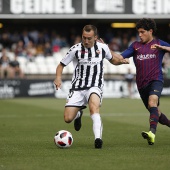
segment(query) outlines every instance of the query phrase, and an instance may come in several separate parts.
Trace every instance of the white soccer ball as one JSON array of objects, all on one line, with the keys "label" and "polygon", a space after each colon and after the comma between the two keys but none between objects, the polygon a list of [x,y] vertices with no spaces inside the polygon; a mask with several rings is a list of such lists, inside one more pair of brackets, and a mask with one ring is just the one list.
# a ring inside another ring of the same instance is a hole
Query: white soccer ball
[{"label": "white soccer ball", "polygon": [[73,142],[73,138],[71,133],[69,131],[65,130],[62,130],[58,131],[54,137],[54,143],[60,148],[67,148],[71,146]]}]

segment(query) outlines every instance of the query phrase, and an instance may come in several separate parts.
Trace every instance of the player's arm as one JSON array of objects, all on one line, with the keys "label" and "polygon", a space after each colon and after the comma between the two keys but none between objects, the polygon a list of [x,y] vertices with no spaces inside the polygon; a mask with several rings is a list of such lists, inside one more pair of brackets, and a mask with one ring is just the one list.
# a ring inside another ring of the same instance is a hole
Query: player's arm
[{"label": "player's arm", "polygon": [[[128,64],[130,63],[129,59],[124,59],[123,56],[117,53],[116,53],[109,49],[112,55],[112,57],[109,61],[110,63],[115,65]],[[105,44],[102,38],[101,38],[97,40],[99,42]]]},{"label": "player's arm", "polygon": [[129,59],[124,59],[123,56],[110,50],[112,55],[113,56],[111,60],[109,60],[110,62],[111,63],[115,65],[128,64],[130,63]]},{"label": "player's arm", "polygon": [[56,90],[57,90],[61,87],[62,81],[62,76],[63,70],[65,66],[65,65],[61,63],[57,66],[56,71],[56,77],[54,81],[55,87],[56,85]]},{"label": "player's arm", "polygon": [[71,47],[65,56],[66,57],[63,57],[59,65],[57,66],[56,71],[56,77],[54,81],[54,83],[56,87],[57,91],[61,86],[62,82],[62,75],[64,67],[68,65],[73,59],[75,57],[75,53],[74,49],[75,51],[75,46]]},{"label": "player's arm", "polygon": [[160,50],[164,50],[168,52],[170,52],[170,47],[168,46],[164,46],[156,44],[155,43],[154,47]]}]

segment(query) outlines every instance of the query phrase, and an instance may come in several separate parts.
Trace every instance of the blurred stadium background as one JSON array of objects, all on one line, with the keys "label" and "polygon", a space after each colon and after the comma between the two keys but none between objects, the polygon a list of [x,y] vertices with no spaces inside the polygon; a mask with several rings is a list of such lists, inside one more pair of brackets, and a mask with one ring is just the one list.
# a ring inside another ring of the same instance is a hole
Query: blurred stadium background
[{"label": "blurred stadium background", "polygon": [[[156,36],[170,43],[170,0],[82,0],[0,0],[0,56],[1,60],[0,69],[0,98],[31,97],[41,96],[39,97],[53,96],[60,98],[65,98],[67,94],[70,83],[73,68],[71,64],[65,68],[63,78],[63,86],[61,90],[56,93],[53,83],[56,67],[61,59],[72,45],[81,41],[81,31],[84,25],[89,24],[94,24],[98,29],[99,37],[104,39],[111,49],[118,52],[124,51],[138,36],[135,29],[135,24],[138,19],[145,17],[154,18],[157,23],[158,30]],[[105,80],[104,97],[111,98],[128,97],[128,90],[125,76],[130,68],[131,73],[135,75],[135,68],[132,60],[130,65],[114,66],[110,65],[109,62],[105,61]],[[167,53],[164,58],[163,67],[165,78],[165,85],[163,95],[170,96],[170,57]],[[135,83],[133,83],[133,98],[139,98]],[[19,68],[17,67],[19,63]]]}]

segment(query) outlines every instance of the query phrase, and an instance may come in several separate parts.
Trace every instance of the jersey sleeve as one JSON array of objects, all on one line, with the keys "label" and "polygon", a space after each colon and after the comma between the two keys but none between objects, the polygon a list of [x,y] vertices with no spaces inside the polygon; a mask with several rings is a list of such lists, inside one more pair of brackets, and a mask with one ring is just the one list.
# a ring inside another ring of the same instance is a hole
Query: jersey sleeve
[{"label": "jersey sleeve", "polygon": [[105,49],[104,47],[106,53],[106,57],[104,57],[108,60],[111,60],[112,59],[112,55],[110,50],[108,46],[105,44],[104,43],[105,47],[104,45]]},{"label": "jersey sleeve", "polygon": [[60,62],[62,64],[65,66],[67,66],[72,60],[73,62],[74,57],[75,59],[75,55],[76,49],[75,51],[75,46],[72,46],[69,50],[65,56],[65,58],[64,56]]},{"label": "jersey sleeve", "polygon": [[132,43],[125,51],[120,54],[124,57],[122,58],[129,58],[133,56],[134,52],[134,43]]},{"label": "jersey sleeve", "polygon": [[170,47],[170,44],[164,41],[160,40],[160,44],[161,46],[165,46]]}]

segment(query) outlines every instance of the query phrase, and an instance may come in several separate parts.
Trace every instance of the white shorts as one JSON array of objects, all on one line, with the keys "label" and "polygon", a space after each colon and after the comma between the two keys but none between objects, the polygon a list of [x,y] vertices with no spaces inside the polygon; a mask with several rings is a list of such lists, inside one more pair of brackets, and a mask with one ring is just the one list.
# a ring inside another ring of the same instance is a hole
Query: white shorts
[{"label": "white shorts", "polygon": [[85,90],[81,90],[77,91],[71,90],[69,94],[68,93],[67,101],[65,106],[67,107],[70,106],[78,107],[82,109],[86,108],[86,106],[88,103],[89,99],[91,95],[92,94],[94,93],[98,95],[100,99],[100,106],[102,103],[102,97],[103,99],[102,94],[103,92],[97,87],[92,87],[89,89]]}]

